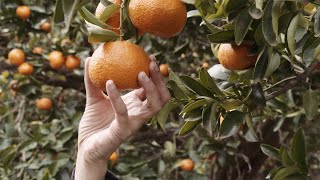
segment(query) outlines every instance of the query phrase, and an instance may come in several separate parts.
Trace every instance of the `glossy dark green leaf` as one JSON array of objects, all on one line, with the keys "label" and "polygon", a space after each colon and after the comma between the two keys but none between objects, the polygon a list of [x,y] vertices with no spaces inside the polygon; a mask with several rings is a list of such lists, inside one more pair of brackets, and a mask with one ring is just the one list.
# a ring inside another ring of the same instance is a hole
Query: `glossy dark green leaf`
[{"label": "glossy dark green leaf", "polygon": [[228,0],[226,5],[226,11],[229,12],[234,10],[238,10],[240,8],[245,5],[246,1],[247,0],[239,0],[235,1],[231,0]]},{"label": "glossy dark green leaf", "polygon": [[305,172],[308,172],[307,160],[307,153],[305,137],[304,133],[302,129],[299,129],[294,136],[293,139],[291,147],[291,157],[297,162],[299,167]]},{"label": "glossy dark green leaf", "polygon": [[210,42],[215,43],[229,43],[235,41],[234,31],[222,31],[220,32],[219,32],[212,34],[207,35],[207,39],[208,38]]},{"label": "glossy dark green leaf", "polygon": [[285,167],[293,166],[295,163],[291,157],[288,152],[288,149],[282,146],[280,149],[280,153],[282,161],[282,165]]},{"label": "glossy dark green leaf", "polygon": [[292,58],[294,57],[295,53],[295,37],[298,24],[300,15],[300,13],[296,13],[298,14],[294,15],[289,24],[288,29],[287,27],[286,38],[286,43],[289,50]]},{"label": "glossy dark green leaf", "polygon": [[282,167],[277,167],[273,169],[268,173],[268,176],[267,174],[266,179],[273,179],[273,178],[275,175]]},{"label": "glossy dark green leaf", "polygon": [[221,64],[217,64],[215,65],[208,70],[209,75],[214,78],[216,79],[225,80],[225,81],[228,80],[231,72],[232,71],[225,69]]},{"label": "glossy dark green leaf", "polygon": [[17,151],[16,150],[16,146],[14,145],[10,145],[12,146],[9,146],[5,148],[0,151],[0,158],[1,162],[5,167],[9,165],[9,164],[13,159],[15,156]]},{"label": "glossy dark green leaf", "polygon": [[269,58],[269,54],[267,49],[266,49],[262,51],[261,51],[258,57],[258,59],[255,66],[254,71],[253,78],[255,83],[260,82],[264,77],[266,73],[268,66]]},{"label": "glossy dark green leaf", "polygon": [[81,1],[79,0],[75,0],[71,1],[67,0],[63,0],[62,3],[62,5],[64,13],[64,21],[66,26],[66,30],[68,30],[75,14],[76,12],[76,8],[77,4]]},{"label": "glossy dark green leaf", "polygon": [[182,117],[183,117],[185,121],[196,121],[201,120],[202,116],[202,107],[200,108],[198,108],[188,112],[184,113]]},{"label": "glossy dark green leaf", "polygon": [[206,20],[204,18],[204,21],[206,25],[211,32],[211,33],[215,34],[214,33],[220,32],[223,30],[215,26]]},{"label": "glossy dark green leaf", "polygon": [[262,29],[262,23],[260,23],[257,28],[254,34],[254,38],[256,43],[258,44],[256,45],[263,46],[266,44],[266,41],[263,34]]},{"label": "glossy dark green leaf", "polygon": [[231,111],[226,114],[220,128],[219,133],[219,138],[222,139],[229,137],[236,133],[242,124],[243,124],[244,120],[244,116],[245,116],[242,112],[238,111]]},{"label": "glossy dark green leaf", "polygon": [[285,33],[292,17],[293,15],[294,14],[290,12],[286,12],[288,13],[285,13],[280,16],[278,26],[279,26],[278,33]]},{"label": "glossy dark green leaf", "polygon": [[263,153],[268,156],[276,160],[281,161],[281,157],[279,153],[279,149],[276,148],[266,144],[261,144],[260,147]]},{"label": "glossy dark green leaf", "polygon": [[276,180],[282,180],[289,176],[293,174],[300,173],[300,169],[296,167],[286,167],[281,169],[275,174],[275,175],[273,179]]},{"label": "glossy dark green leaf", "polygon": [[199,73],[200,80],[203,85],[208,88],[211,92],[216,94],[221,97],[222,97],[226,96],[224,94],[216,84],[214,80],[210,75],[206,69],[205,68],[201,68],[200,72]]},{"label": "glossy dark green leaf", "polygon": [[188,99],[188,97],[182,89],[177,84],[175,81],[170,80],[169,82],[168,80],[168,84],[170,88],[170,90],[171,88],[173,92],[174,98],[179,99]]},{"label": "glossy dark green leaf", "polygon": [[272,26],[274,31],[276,35],[276,37],[278,37],[279,29],[279,19],[281,15],[281,5],[283,1],[281,0],[274,0],[272,10]]},{"label": "glossy dark green leaf", "polygon": [[62,22],[64,18],[64,14],[63,10],[62,3],[63,0],[57,0],[55,6],[55,10],[54,14],[53,19],[55,23]]},{"label": "glossy dark green leaf", "polygon": [[272,14],[273,0],[272,0],[268,2],[264,10],[264,15],[262,19],[262,30],[265,38],[269,45],[274,46],[276,46],[278,44],[277,40],[277,36],[274,30],[272,25],[273,23]]},{"label": "glossy dark green leaf", "polygon": [[202,96],[212,97],[213,95],[206,87],[196,80],[188,76],[183,76],[185,75],[181,76],[180,77],[180,78],[185,85],[190,89],[199,95]]},{"label": "glossy dark green leaf", "polygon": [[268,60],[268,64],[267,69],[265,75],[265,77],[269,77],[271,75],[279,68],[281,61],[281,57],[278,53],[274,52]]},{"label": "glossy dark green leaf", "polygon": [[105,23],[101,21],[97,18],[89,11],[84,7],[82,7],[79,11],[79,12],[84,19],[88,22],[95,25],[105,29],[107,29],[111,28],[110,26]]},{"label": "glossy dark green leaf", "polygon": [[[256,0],[256,4],[254,7],[253,5],[249,8],[249,12],[252,18],[257,19],[263,18],[262,17],[264,13],[262,9],[263,1],[263,0]],[[257,1],[261,2],[262,1],[262,6],[261,3],[257,3]],[[257,7],[258,6],[260,7]]]},{"label": "glossy dark green leaf", "polygon": [[177,75],[170,69],[169,70],[169,79],[175,82],[180,89],[184,92],[184,94],[191,98],[194,98],[195,97],[193,93],[192,95],[192,92],[189,91],[185,85]]},{"label": "glossy dark green leaf", "polygon": [[198,121],[187,121],[183,126],[179,132],[179,135],[183,136],[188,134],[194,130],[201,122],[201,120],[196,120]]},{"label": "glossy dark green leaf", "polygon": [[312,120],[318,113],[319,101],[318,96],[319,92],[315,90],[311,90],[311,89],[309,90],[304,92],[303,97],[303,107],[305,111],[307,119],[310,120]]},{"label": "glossy dark green leaf", "polygon": [[[315,58],[317,57],[315,57],[318,50],[317,50],[319,47],[320,42],[320,38],[316,38],[318,39],[315,39],[311,45],[306,48],[303,52],[303,61],[308,65],[317,59]],[[308,44],[307,43],[309,43],[307,39],[306,45],[307,46]],[[311,40],[313,39],[312,37]]]},{"label": "glossy dark green leaf", "polygon": [[208,103],[206,99],[199,99],[201,100],[197,100],[189,102],[188,104],[184,106],[184,107],[180,113],[180,115],[184,115],[183,114],[191,111],[195,109],[197,109],[204,106]]},{"label": "glossy dark green leaf", "polygon": [[106,7],[102,14],[100,15],[99,20],[103,22],[107,21],[107,19],[108,19],[122,7],[118,4],[112,4],[107,6]]},{"label": "glossy dark green leaf", "polygon": [[166,103],[157,115],[155,116],[158,123],[164,132],[165,128],[165,125],[168,119],[168,116],[171,111],[179,106],[179,104],[175,99],[171,99],[170,101]]},{"label": "glossy dark green leaf", "polygon": [[247,8],[243,10],[242,10],[238,16],[235,23],[235,31],[234,29],[235,37],[235,41],[237,45],[240,45],[244,39],[248,31],[253,20],[249,13],[249,9]]},{"label": "glossy dark green leaf", "polygon": [[218,120],[216,120],[217,114],[217,109],[219,105],[218,103],[215,103],[211,105],[211,106],[204,108],[202,116],[202,120],[204,128],[205,128],[210,135],[212,135],[215,122]]},{"label": "glossy dark green leaf", "polygon": [[317,37],[318,36],[319,38],[320,34],[320,9],[319,7],[314,15],[314,20],[315,18],[314,25],[314,31]]},{"label": "glossy dark green leaf", "polygon": [[245,137],[249,137],[251,138],[247,138],[245,139],[249,140],[249,142],[258,142],[259,140],[259,139],[254,128],[254,127],[251,115],[248,112],[245,116],[246,126],[247,124],[248,130],[246,134],[245,132]]}]

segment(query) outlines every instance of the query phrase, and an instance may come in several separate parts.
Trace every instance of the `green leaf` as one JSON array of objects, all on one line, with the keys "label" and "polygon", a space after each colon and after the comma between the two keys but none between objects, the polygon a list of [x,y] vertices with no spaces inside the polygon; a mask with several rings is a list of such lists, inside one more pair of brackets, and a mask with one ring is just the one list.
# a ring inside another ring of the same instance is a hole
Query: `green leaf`
[{"label": "green leaf", "polygon": [[266,43],[266,41],[263,34],[262,27],[262,23],[260,23],[257,28],[254,34],[254,37],[255,41],[257,44],[258,45],[263,47]]},{"label": "green leaf", "polygon": [[195,97],[194,94],[191,93],[184,84],[178,76],[170,69],[169,70],[169,79],[175,82],[177,85],[187,97],[193,98]]},{"label": "green leaf", "polygon": [[273,0],[272,0],[268,2],[264,10],[264,15],[262,19],[262,30],[265,38],[269,45],[274,46],[276,46],[278,44],[277,40],[277,36],[274,29],[273,28],[272,23],[273,25],[272,12],[273,4]]},{"label": "green leaf", "polygon": [[265,75],[265,77],[269,77],[270,76],[279,68],[281,61],[281,57],[278,53],[274,52],[268,60],[268,64],[267,69]]},{"label": "green leaf", "polygon": [[188,76],[186,76],[182,75],[181,77],[180,75],[180,78],[185,85],[190,89],[199,95],[202,96],[212,97],[213,95],[206,87],[196,80]]},{"label": "green leaf", "polygon": [[89,34],[90,32],[89,36],[88,41],[93,44],[102,42],[106,42],[113,41],[119,38],[119,35],[112,31],[108,29],[104,29],[100,27],[95,25],[88,22],[86,22],[88,28]]},{"label": "green leaf", "polygon": [[186,104],[180,113],[180,115],[182,115],[195,109],[197,109],[204,106],[208,103],[206,99],[202,99],[198,100],[189,102],[187,105]]},{"label": "green leaf", "polygon": [[282,167],[277,167],[273,169],[268,173],[268,176],[267,174],[266,179],[273,179],[273,178],[275,175]]},{"label": "green leaf", "polygon": [[252,5],[249,10],[250,15],[255,19],[260,19],[263,15],[264,13],[262,9],[263,7],[264,0],[255,0],[255,4],[254,6]]},{"label": "green leaf", "polygon": [[200,120],[194,121],[188,121],[184,124],[179,133],[180,136],[183,136],[188,134],[194,130],[201,122],[201,118]]},{"label": "green leaf", "polygon": [[268,156],[271,157],[276,160],[281,161],[281,157],[279,153],[279,149],[276,148],[266,144],[261,144],[260,147],[263,153]]},{"label": "green leaf", "polygon": [[201,68],[199,75],[201,83],[206,87],[213,93],[217,94],[218,96],[222,97],[226,96],[224,94],[216,84],[214,80],[210,75],[206,69],[205,68]]},{"label": "green leaf", "polygon": [[170,101],[166,103],[157,115],[155,116],[158,123],[164,132],[165,128],[165,125],[168,119],[168,116],[171,111],[179,106],[179,104],[175,99],[171,99]]},{"label": "green leaf", "polygon": [[57,0],[55,6],[55,10],[53,18],[53,20],[55,23],[62,22],[64,18],[64,14],[63,10],[62,3],[63,0]]},{"label": "green leaf", "polygon": [[195,109],[184,114],[183,117],[185,121],[196,121],[201,120],[202,116],[202,108],[197,108],[199,109]]},{"label": "green leaf", "polygon": [[1,162],[5,167],[9,165],[12,160],[13,160],[15,156],[17,151],[16,150],[16,145],[12,145],[10,146],[9,146],[0,151],[0,158]]},{"label": "green leaf", "polygon": [[262,81],[266,73],[268,65],[269,59],[269,54],[267,49],[263,49],[265,50],[261,51],[258,57],[258,59],[255,66],[254,71],[253,78],[255,83]]},{"label": "green leaf", "polygon": [[318,96],[319,92],[311,89],[305,92],[304,91],[303,98],[303,107],[305,111],[307,119],[310,120],[311,120],[318,114],[319,100]]},{"label": "green leaf", "polygon": [[84,7],[82,7],[79,11],[79,12],[84,19],[88,22],[95,25],[105,29],[107,29],[111,28],[110,26],[105,23],[101,21],[97,18],[89,11]]},{"label": "green leaf", "polygon": [[100,14],[99,20],[103,22],[105,22],[113,15],[117,12],[118,12],[121,7],[119,4],[112,4],[107,6],[106,5],[105,9],[101,15]]},{"label": "green leaf", "polygon": [[217,118],[217,109],[219,105],[219,103],[215,103],[211,105],[211,106],[204,108],[202,116],[203,125],[204,127],[211,136],[213,132],[214,127],[213,129],[213,127],[216,121],[217,121],[216,116]]},{"label": "green leaf", "polygon": [[64,21],[66,26],[66,30],[69,30],[70,25],[73,19],[74,15],[76,11],[76,6],[80,1],[81,0],[76,0],[72,1],[68,0],[62,0],[62,5],[64,13]]},{"label": "green leaf", "polygon": [[294,15],[289,24],[288,29],[287,27],[286,38],[286,43],[289,50],[291,54],[292,59],[295,55],[295,36],[299,20],[300,14],[301,13],[296,13],[298,14]]},{"label": "green leaf", "polygon": [[280,0],[274,0],[272,10],[272,26],[274,31],[276,35],[277,38],[279,31],[279,20],[281,13],[281,3],[284,1]]},{"label": "green leaf", "polygon": [[19,151],[21,152],[25,152],[33,149],[37,147],[38,144],[36,144],[38,143],[30,139],[28,140],[27,140],[23,142],[19,145]]},{"label": "green leaf", "polygon": [[234,31],[232,30],[228,31],[223,31],[212,34],[207,35],[207,37],[211,43],[227,43],[234,42],[235,40]]},{"label": "green leaf", "polygon": [[247,8],[243,10],[242,10],[238,16],[235,23],[235,31],[234,29],[235,37],[235,41],[237,45],[240,45],[244,39],[250,27],[253,20],[249,13],[249,9]]},{"label": "green leaf", "polygon": [[282,180],[287,177],[294,174],[299,173],[300,173],[300,169],[296,167],[287,167],[283,168],[279,170],[278,171],[275,175],[273,179],[274,180]]},{"label": "green leaf", "polygon": [[169,82],[168,80],[168,84],[171,89],[172,89],[174,98],[182,100],[182,99],[186,99],[187,101],[188,97],[184,91],[180,88],[175,81],[170,80]]},{"label": "green leaf", "polygon": [[249,135],[249,133],[251,138],[246,139],[250,141],[251,142],[258,142],[259,140],[259,139],[255,131],[251,115],[249,114],[251,113],[247,113],[245,116],[246,125],[248,126],[248,131],[249,132],[245,133],[245,138],[246,136],[246,134]]},{"label": "green leaf", "polygon": [[299,129],[296,133],[293,138],[293,141],[291,147],[291,157],[297,162],[299,167],[306,173],[308,172],[307,159],[306,161],[307,151],[306,146],[305,137],[304,133],[302,129]]},{"label": "green leaf", "polygon": [[320,35],[320,8],[318,8],[318,9],[314,15],[314,20],[315,18],[314,23],[314,31],[317,37],[319,37]]},{"label": "green leaf", "polygon": [[226,114],[220,128],[219,133],[219,138],[222,139],[229,137],[236,133],[243,123],[244,119],[244,115],[242,112],[238,111],[231,111]]},{"label": "green leaf", "polygon": [[280,149],[280,153],[282,161],[283,166],[286,167],[293,166],[295,163],[289,154],[287,148],[286,148],[282,146]]},{"label": "green leaf", "polygon": [[[312,62],[316,60],[315,56],[316,54],[317,48],[319,48],[320,40],[320,38],[318,38],[314,40],[311,45],[307,47],[306,48],[303,52],[303,61],[308,65],[312,63]],[[306,44],[306,46],[308,45],[307,43],[311,43],[307,40]],[[313,38],[310,38],[310,40],[311,42]]]}]

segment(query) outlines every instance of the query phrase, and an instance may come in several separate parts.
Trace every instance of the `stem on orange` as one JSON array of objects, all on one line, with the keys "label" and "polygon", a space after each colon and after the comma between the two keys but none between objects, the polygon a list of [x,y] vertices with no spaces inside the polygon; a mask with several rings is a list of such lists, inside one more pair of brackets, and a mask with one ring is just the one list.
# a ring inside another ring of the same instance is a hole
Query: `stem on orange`
[{"label": "stem on orange", "polygon": [[120,41],[124,40],[123,39],[123,15],[124,11],[123,13],[125,2],[126,4],[126,0],[123,0],[121,4],[120,13]]}]

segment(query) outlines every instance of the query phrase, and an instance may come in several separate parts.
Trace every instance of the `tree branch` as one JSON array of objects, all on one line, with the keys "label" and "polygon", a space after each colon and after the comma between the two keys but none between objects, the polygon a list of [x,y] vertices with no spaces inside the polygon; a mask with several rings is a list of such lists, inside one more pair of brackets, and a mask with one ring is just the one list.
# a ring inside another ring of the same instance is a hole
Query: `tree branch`
[{"label": "tree branch", "polygon": [[[305,83],[307,79],[316,68],[318,64],[319,63],[312,63],[304,72],[300,74],[295,78],[291,78],[286,81],[284,81],[279,84],[276,85],[278,86],[282,86],[284,87],[280,89],[271,93],[266,96],[266,101],[270,100],[282,94],[291,89],[295,86],[300,84],[301,83]],[[283,86],[284,85],[286,86]]]}]

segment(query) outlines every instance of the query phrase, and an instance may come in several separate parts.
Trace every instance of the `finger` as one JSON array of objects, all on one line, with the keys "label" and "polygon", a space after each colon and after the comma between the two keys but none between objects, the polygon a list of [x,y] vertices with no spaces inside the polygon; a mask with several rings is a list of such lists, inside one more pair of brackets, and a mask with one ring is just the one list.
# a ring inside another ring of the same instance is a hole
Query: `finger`
[{"label": "finger", "polygon": [[86,92],[87,100],[98,98],[104,98],[104,95],[102,91],[101,91],[93,85],[90,79],[89,74],[89,68],[90,58],[87,58],[85,62],[85,73],[84,77]]},{"label": "finger", "polygon": [[140,72],[142,73],[139,73],[138,77],[140,84],[144,89],[146,94],[147,102],[146,100],[147,107],[153,109],[151,110],[156,111],[160,110],[161,106],[161,104],[160,97],[155,85],[154,84],[151,80],[146,74],[145,72]]},{"label": "finger", "polygon": [[150,68],[151,78],[153,82],[156,86],[158,93],[159,93],[162,104],[164,104],[165,103],[171,99],[171,96],[168,89],[165,81],[160,71],[158,66],[155,61],[152,61],[150,64]]},{"label": "finger", "polygon": [[116,119],[118,120],[120,125],[123,123],[127,123],[126,122],[128,119],[128,111],[126,106],[120,95],[120,94],[116,86],[112,80],[108,80],[110,81],[107,81],[106,86],[107,87],[106,89],[110,100],[116,115]]},{"label": "finger", "polygon": [[136,96],[142,101],[145,101],[146,99],[146,94],[144,89],[142,88],[138,89],[133,91]]}]

